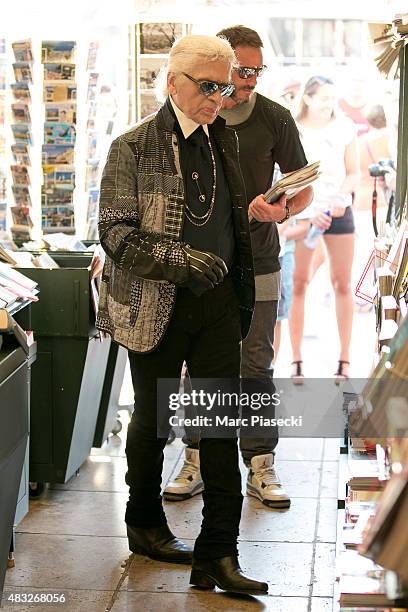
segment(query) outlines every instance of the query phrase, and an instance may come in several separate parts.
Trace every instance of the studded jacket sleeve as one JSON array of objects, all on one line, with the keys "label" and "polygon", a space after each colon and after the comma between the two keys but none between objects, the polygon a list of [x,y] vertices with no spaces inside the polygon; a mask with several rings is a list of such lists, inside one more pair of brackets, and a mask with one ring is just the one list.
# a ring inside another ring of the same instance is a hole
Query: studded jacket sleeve
[{"label": "studded jacket sleeve", "polygon": [[189,277],[188,260],[181,242],[153,232],[144,231],[140,229],[137,162],[138,154],[135,143],[129,143],[121,136],[112,142],[102,177],[99,208],[99,222],[98,226],[101,245],[107,254],[120,269],[132,270],[136,276],[151,280],[172,282],[177,284],[185,282]]}]

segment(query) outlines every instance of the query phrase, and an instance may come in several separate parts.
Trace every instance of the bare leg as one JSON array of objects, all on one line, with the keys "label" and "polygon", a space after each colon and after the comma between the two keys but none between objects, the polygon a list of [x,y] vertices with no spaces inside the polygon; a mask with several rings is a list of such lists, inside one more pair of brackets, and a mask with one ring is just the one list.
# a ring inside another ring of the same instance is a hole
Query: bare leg
[{"label": "bare leg", "polygon": [[304,323],[304,308],[306,291],[311,279],[312,265],[314,251],[308,248],[304,245],[303,240],[296,241],[295,258],[295,269],[293,277],[293,289],[292,304],[289,316],[289,328],[292,347],[293,361],[301,361],[301,346],[303,337]]},{"label": "bare leg", "polygon": [[[354,251],[354,234],[345,234],[341,235],[325,235],[324,239],[328,252],[330,264],[330,275],[332,284],[335,294],[336,314],[340,343],[340,360],[349,361],[349,353],[352,329],[353,313],[353,301],[350,283],[352,266]],[[346,366],[343,373],[348,374]]]}]

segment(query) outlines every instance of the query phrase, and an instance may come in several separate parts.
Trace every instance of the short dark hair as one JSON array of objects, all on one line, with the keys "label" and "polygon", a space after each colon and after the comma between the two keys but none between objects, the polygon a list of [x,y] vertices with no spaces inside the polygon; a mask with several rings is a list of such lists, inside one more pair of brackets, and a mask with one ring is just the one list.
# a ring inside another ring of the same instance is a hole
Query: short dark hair
[{"label": "short dark hair", "polygon": [[262,48],[263,44],[259,34],[254,30],[242,25],[238,25],[220,30],[217,34],[217,36],[226,38],[230,44],[234,49],[239,46],[244,46],[256,48]]}]

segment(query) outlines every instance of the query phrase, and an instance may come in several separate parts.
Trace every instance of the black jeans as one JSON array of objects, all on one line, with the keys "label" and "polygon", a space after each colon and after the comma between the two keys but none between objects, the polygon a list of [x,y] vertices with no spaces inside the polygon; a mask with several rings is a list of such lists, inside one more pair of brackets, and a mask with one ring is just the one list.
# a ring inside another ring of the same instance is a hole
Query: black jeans
[{"label": "black jeans", "polygon": [[[163,450],[167,439],[157,437],[157,378],[179,379],[183,362],[186,362],[192,378],[239,378],[241,333],[238,303],[231,281],[228,277],[223,283],[199,297],[186,289],[179,289],[173,314],[167,330],[158,347],[150,353],[140,354],[128,352],[135,395],[135,408],[128,431],[126,450],[128,465],[126,481],[130,488],[125,520],[130,526],[146,528],[159,526],[166,523],[161,496],[161,482],[163,462]],[[195,543],[194,556],[200,559],[210,559],[237,554],[237,542],[242,505],[241,480],[238,462],[237,438],[224,439],[204,438],[200,440],[200,458],[201,472],[205,488],[203,495],[204,504],[201,531]]]},{"label": "black jeans", "polygon": [[[243,392],[264,392],[272,395],[276,390],[273,382],[274,332],[277,318],[278,300],[256,301],[254,313],[249,333],[242,343],[241,368],[241,376],[243,380]],[[268,436],[255,438],[251,437],[240,437],[240,449],[245,465],[249,466],[253,457],[265,454],[273,453],[278,443],[279,435],[278,428],[270,428]],[[185,434],[182,441],[190,448],[199,448],[199,437],[195,435],[193,429],[185,426]],[[187,417],[195,417],[195,411],[187,405],[185,411]],[[185,380],[185,389],[188,390],[189,381]],[[253,386],[249,383],[252,378],[255,382]],[[271,411],[270,416],[275,416]]]}]

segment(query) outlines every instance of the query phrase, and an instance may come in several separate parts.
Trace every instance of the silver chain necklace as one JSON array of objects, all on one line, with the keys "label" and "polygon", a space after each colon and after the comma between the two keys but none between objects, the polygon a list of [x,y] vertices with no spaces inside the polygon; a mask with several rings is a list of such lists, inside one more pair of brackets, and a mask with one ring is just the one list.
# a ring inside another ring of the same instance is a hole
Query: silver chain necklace
[{"label": "silver chain necklace", "polygon": [[[215,205],[216,187],[216,162],[210,138],[208,136],[208,143],[210,151],[213,171],[213,181],[210,205],[207,211],[202,215],[195,214],[190,208],[186,201],[185,208],[185,213],[188,220],[194,225],[198,227],[204,226],[209,220],[212,214]],[[199,194],[199,202],[205,203],[206,198],[204,194],[202,194],[198,181],[199,175],[195,170],[190,177],[196,182]]]}]

